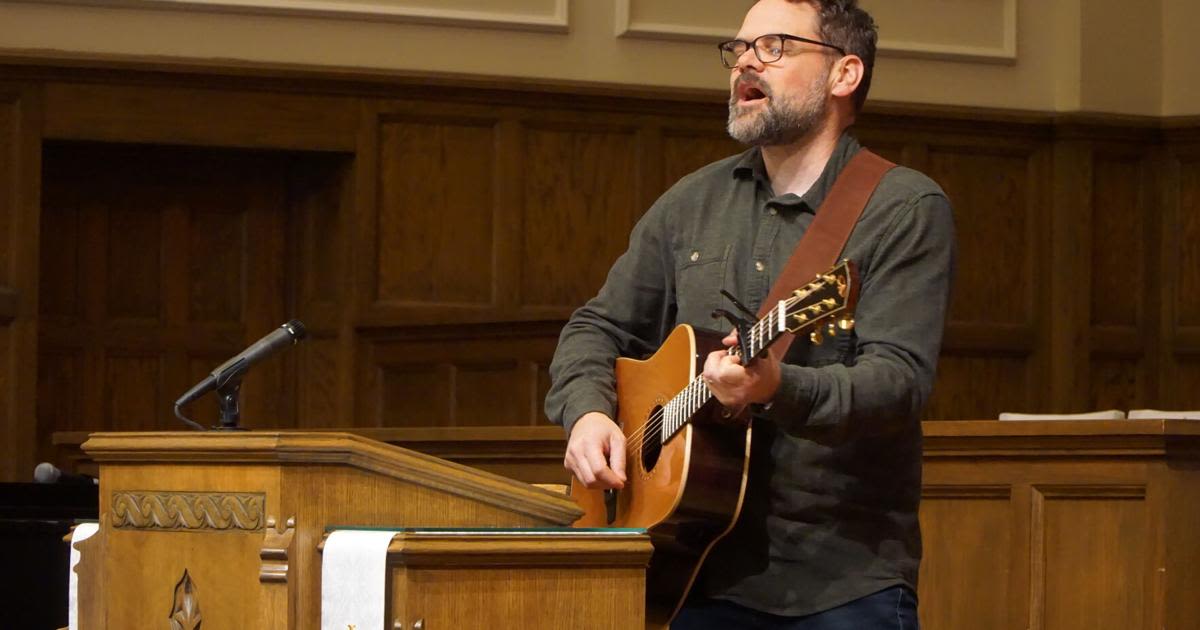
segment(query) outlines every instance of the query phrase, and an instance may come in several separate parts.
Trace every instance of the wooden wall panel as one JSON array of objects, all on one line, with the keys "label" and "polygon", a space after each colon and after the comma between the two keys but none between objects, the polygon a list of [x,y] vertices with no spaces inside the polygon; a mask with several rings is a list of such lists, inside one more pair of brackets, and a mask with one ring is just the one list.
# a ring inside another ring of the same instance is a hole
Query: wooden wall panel
[{"label": "wooden wall panel", "polygon": [[[33,86],[0,87],[0,133],[22,147],[0,155],[0,237],[11,245],[0,264],[0,326],[32,307],[30,328],[9,332],[7,361],[33,361],[41,340],[40,395],[13,393],[12,402],[38,399],[53,419],[41,431],[103,425],[108,363],[156,385],[160,406],[212,366],[291,316],[306,321],[313,338],[285,360],[262,365],[247,382],[244,401],[259,426],[435,425],[440,423],[541,422],[540,395],[549,386],[545,367],[564,318],[596,292],[634,222],[667,186],[699,166],[742,150],[723,135],[724,97],[651,97],[571,86],[523,86],[398,78],[365,82],[334,76],[239,77],[176,71],[25,68]],[[1073,121],[1031,114],[882,106],[864,114],[860,135],[869,148],[932,175],[955,205],[960,266],[930,418],[992,417],[1001,411],[1083,411],[1082,406],[1200,406],[1192,382],[1200,346],[1200,153],[1195,132],[1115,119]],[[79,401],[61,404],[50,393],[79,378]],[[43,204],[38,199],[42,142],[50,151]],[[41,207],[44,230],[19,212]],[[194,409],[201,418],[216,413],[207,399]],[[0,370],[0,381],[12,389],[15,371]],[[158,356],[158,373],[136,362]],[[428,367],[417,356],[441,356]]]},{"label": "wooden wall panel", "polygon": [[[56,356],[82,357],[83,370],[76,372],[59,367],[40,371],[43,391],[59,388],[63,373],[76,375],[75,389],[83,393],[82,405],[65,409],[51,403],[39,409],[40,424],[49,427],[128,429],[176,428],[170,402],[214,367],[286,320],[296,291],[288,251],[286,156],[159,147],[64,143],[51,146],[46,157],[45,231],[41,281],[49,298],[42,305],[41,351],[53,368]],[[293,357],[261,364],[244,382],[242,411],[251,426],[266,427],[295,423]],[[187,411],[208,424],[216,418],[215,405],[206,399]],[[83,414],[79,419],[59,415],[72,410]]]},{"label": "wooden wall panel", "polygon": [[1146,211],[1143,201],[1141,161],[1138,155],[1109,155],[1099,154],[1093,162],[1091,253],[1091,299],[1090,320],[1092,325],[1136,327],[1144,322],[1142,311],[1146,295],[1144,261],[1146,244],[1143,237]]},{"label": "wooden wall panel", "polygon": [[525,135],[524,207],[519,287],[522,305],[530,307],[554,307],[573,309],[592,297],[601,286],[610,266],[625,248],[636,217],[643,211],[638,202],[638,147],[633,130],[596,128],[577,122],[578,129],[531,127]]},{"label": "wooden wall panel", "polygon": [[1116,409],[1121,410],[1144,408],[1150,405],[1154,398],[1148,387],[1146,362],[1140,359],[1100,359],[1092,358],[1088,397],[1090,410]]},{"label": "wooden wall panel", "polygon": [[968,418],[995,418],[1002,411],[1028,411],[1030,384],[1030,369],[1025,359],[1016,357],[993,357],[957,353],[953,355],[943,355],[939,360],[938,373],[932,396],[925,414],[927,420],[948,420]]},{"label": "wooden wall panel", "polygon": [[936,598],[956,605],[926,606],[921,608],[921,625],[932,628],[971,628],[981,630],[1000,630],[1007,627],[1006,620],[1011,599],[1009,589],[1012,558],[1016,552],[1009,487],[925,486],[921,505],[921,524],[924,546],[919,583],[924,593],[936,593]]},{"label": "wooden wall panel", "polygon": [[1175,306],[1177,326],[1200,328],[1200,151],[1184,155],[1180,163],[1179,174],[1179,200],[1177,221],[1178,263],[1178,282],[1175,293],[1177,302]]},{"label": "wooden wall panel", "polygon": [[402,303],[490,305],[494,300],[494,222],[510,218],[497,217],[495,190],[496,163],[494,121],[413,120],[386,118],[380,130],[378,248],[378,301]]},{"label": "wooden wall panel", "polygon": [[555,323],[539,324],[394,329],[366,336],[360,343],[359,408],[358,414],[359,426],[445,426],[532,425],[546,422],[540,408],[549,384],[545,374],[556,343],[559,326]]},{"label": "wooden wall panel", "polygon": [[40,156],[39,132],[42,124],[42,89],[36,84],[0,82],[0,481],[29,480],[40,447],[47,442],[41,439],[34,417],[36,398],[38,223]]},{"label": "wooden wall panel", "polygon": [[1032,627],[1045,629],[1130,628],[1145,627],[1145,615],[1150,602],[1146,601],[1146,565],[1154,550],[1154,540],[1150,537],[1144,488],[1035,488],[1035,539],[1041,536],[1041,543],[1034,551],[1034,558],[1045,558],[1043,566],[1035,565],[1034,598],[1044,602],[1043,619],[1034,620]]},{"label": "wooden wall panel", "polygon": [[[21,174],[18,170],[22,156],[19,151],[21,128],[20,96],[17,92],[5,90],[4,85],[0,83],[0,243],[10,243],[14,236],[13,227],[19,199],[17,195],[18,183]],[[4,252],[0,257],[0,285],[11,289],[11,256]]]},{"label": "wooden wall panel", "polygon": [[929,175],[942,186],[953,203],[958,241],[958,271],[950,320],[957,322],[1026,324],[1032,320],[1031,297],[1033,292],[1032,263],[1034,244],[1031,240],[1032,216],[1028,154],[982,148],[932,147],[929,153]]}]

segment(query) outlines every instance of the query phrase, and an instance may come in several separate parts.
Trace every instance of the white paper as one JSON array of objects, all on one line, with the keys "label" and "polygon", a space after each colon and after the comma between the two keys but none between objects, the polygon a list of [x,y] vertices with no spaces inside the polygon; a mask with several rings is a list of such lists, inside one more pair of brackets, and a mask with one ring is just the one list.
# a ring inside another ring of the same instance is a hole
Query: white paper
[{"label": "white paper", "polygon": [[1128,411],[1128,418],[1132,420],[1139,419],[1173,419],[1200,420],[1200,411],[1171,411],[1148,409],[1136,409]]},{"label": "white paper", "polygon": [[[99,527],[98,523],[84,523],[76,526],[73,531],[70,542],[69,581],[69,630],[79,630],[78,615],[78,576],[75,570],[81,559],[81,552],[74,546],[79,542],[85,540],[98,532]],[[89,562],[94,562],[98,559],[90,558]]]},{"label": "white paper", "polygon": [[1126,419],[1125,412],[1116,409],[1095,412],[1072,414],[1030,414],[1006,412],[999,415],[999,420],[1005,421],[1010,420],[1122,420]]},{"label": "white paper", "polygon": [[385,630],[386,572],[387,549],[397,531],[336,530],[326,538],[322,555],[321,630],[345,630],[352,626],[357,630]]}]

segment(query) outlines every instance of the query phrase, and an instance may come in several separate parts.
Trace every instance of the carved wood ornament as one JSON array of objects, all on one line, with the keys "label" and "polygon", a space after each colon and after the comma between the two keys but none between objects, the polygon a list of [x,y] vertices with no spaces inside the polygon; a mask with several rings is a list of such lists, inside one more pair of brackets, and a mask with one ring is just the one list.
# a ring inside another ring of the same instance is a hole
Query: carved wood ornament
[{"label": "carved wood ornament", "polygon": [[200,630],[202,619],[195,585],[186,569],[175,587],[173,605],[169,619],[172,630]]},{"label": "carved wood ornament", "polygon": [[118,528],[177,530],[242,530],[257,531],[263,529],[265,496],[261,493],[247,494],[163,492],[153,493],[117,492],[112,495],[113,527]]}]

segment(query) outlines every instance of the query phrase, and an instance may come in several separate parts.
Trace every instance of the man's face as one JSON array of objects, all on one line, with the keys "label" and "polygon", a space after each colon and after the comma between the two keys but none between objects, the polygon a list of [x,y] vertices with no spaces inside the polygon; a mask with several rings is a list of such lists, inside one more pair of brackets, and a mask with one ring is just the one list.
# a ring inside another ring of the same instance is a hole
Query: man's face
[{"label": "man's face", "polygon": [[[825,118],[828,110],[830,58],[825,48],[801,42],[785,41],[783,56],[777,61],[765,65],[758,60],[753,50],[747,51],[731,71],[731,93],[727,128],[733,138],[746,144],[761,146],[788,144],[799,140],[819,125]],[[792,3],[785,0],[761,0],[750,9],[736,38],[750,42],[763,34],[784,33],[819,40],[817,11],[808,3]]]}]

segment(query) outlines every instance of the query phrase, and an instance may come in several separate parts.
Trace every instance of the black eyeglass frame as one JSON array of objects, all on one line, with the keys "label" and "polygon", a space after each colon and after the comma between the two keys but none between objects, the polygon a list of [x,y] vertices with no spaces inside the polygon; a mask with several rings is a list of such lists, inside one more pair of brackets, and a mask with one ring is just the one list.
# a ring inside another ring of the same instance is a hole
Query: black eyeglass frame
[{"label": "black eyeglass frame", "polygon": [[[745,45],[748,50],[753,50],[757,59],[764,64],[773,63],[782,58],[784,50],[783,42],[789,40],[813,44],[837,50],[843,56],[847,55],[845,49],[836,45],[808,38],[782,33],[770,33],[759,36],[752,41],[737,39],[728,40],[717,44],[722,63],[726,68],[733,69],[737,64],[731,65],[726,62],[724,54],[727,50],[731,53],[736,52],[731,48],[726,48],[732,45],[739,44]],[[780,38],[779,56],[769,60],[763,58],[757,45],[758,41],[769,37],[776,37]],[[740,54],[736,55],[735,60],[740,58],[746,50],[742,50]]]}]

